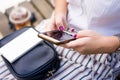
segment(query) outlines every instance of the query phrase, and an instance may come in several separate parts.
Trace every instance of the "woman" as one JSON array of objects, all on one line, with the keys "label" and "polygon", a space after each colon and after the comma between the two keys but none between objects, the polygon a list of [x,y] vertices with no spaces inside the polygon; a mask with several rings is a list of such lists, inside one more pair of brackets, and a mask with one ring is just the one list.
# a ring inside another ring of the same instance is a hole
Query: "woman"
[{"label": "woman", "polygon": [[[72,28],[72,32],[75,29],[77,32],[76,36],[75,34],[76,40],[70,42],[62,45],[63,47],[56,46],[56,49],[59,53],[59,55],[61,59],[61,68],[50,78],[48,79],[55,80],[114,80],[114,79],[120,71],[120,54],[119,54],[115,51],[119,48],[120,44],[119,38],[113,35],[120,34],[120,22],[119,24],[120,18],[120,13],[119,15],[120,9],[119,0],[70,0],[55,0],[55,11],[53,16],[51,19],[49,26],[50,29],[54,29],[65,30]],[[65,47],[67,48],[62,48]]]}]

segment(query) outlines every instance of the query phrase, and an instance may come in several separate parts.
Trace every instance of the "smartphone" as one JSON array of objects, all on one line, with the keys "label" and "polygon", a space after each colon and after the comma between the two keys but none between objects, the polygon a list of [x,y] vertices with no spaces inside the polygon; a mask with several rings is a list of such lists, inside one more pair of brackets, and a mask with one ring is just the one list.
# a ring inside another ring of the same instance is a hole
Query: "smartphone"
[{"label": "smartphone", "polygon": [[66,31],[52,30],[54,31],[49,31],[37,34],[39,35],[37,36],[43,39],[58,45],[61,44],[63,44],[73,40],[75,40],[74,34],[71,33],[67,31]]}]

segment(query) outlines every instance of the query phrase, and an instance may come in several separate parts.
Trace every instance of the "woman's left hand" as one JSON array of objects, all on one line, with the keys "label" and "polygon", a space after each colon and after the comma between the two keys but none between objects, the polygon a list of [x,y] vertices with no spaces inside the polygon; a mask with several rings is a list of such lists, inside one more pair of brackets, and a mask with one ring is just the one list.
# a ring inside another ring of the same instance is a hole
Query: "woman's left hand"
[{"label": "woman's left hand", "polygon": [[89,30],[81,30],[83,31],[79,31],[77,34],[76,40],[68,42],[68,43],[61,45],[64,47],[68,48],[73,49],[81,53],[82,54],[90,54],[105,53],[110,53],[115,51],[119,45],[119,41],[117,37],[113,36],[109,36],[108,38],[108,36],[104,36],[97,33],[93,31]]}]

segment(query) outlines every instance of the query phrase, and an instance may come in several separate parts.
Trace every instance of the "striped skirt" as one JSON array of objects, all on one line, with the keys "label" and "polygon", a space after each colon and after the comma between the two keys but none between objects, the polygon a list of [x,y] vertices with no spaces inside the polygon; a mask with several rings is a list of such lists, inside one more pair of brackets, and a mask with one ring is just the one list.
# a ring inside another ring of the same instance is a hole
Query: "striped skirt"
[{"label": "striped skirt", "polygon": [[75,51],[68,49],[62,48],[64,47],[58,47],[57,45],[56,49],[58,52],[59,56],[61,60],[61,66],[59,70],[50,78],[47,80],[114,80],[114,79],[116,76],[120,71],[120,54],[115,53],[111,54],[107,55],[109,54],[104,54],[88,55],[83,55]]}]

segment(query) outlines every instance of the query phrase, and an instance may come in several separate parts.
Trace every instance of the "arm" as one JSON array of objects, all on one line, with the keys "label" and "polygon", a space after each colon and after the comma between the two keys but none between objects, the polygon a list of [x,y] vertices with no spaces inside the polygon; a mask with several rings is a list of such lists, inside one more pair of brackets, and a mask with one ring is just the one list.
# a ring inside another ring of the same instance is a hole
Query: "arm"
[{"label": "arm", "polygon": [[[52,15],[46,27],[46,29],[50,31],[51,30],[57,30],[55,29],[64,30],[67,26],[67,22],[66,18],[67,14],[67,0],[54,0],[55,8],[55,10]],[[61,27],[62,27],[62,28],[61,29]]]},{"label": "arm", "polygon": [[63,26],[63,28],[66,28],[67,24],[66,23],[67,9],[67,0],[55,0],[55,12],[54,17],[57,28],[59,29],[60,26]]},{"label": "arm", "polygon": [[55,15],[60,14],[62,14],[66,16],[67,12],[67,1],[65,0],[55,0]]}]

